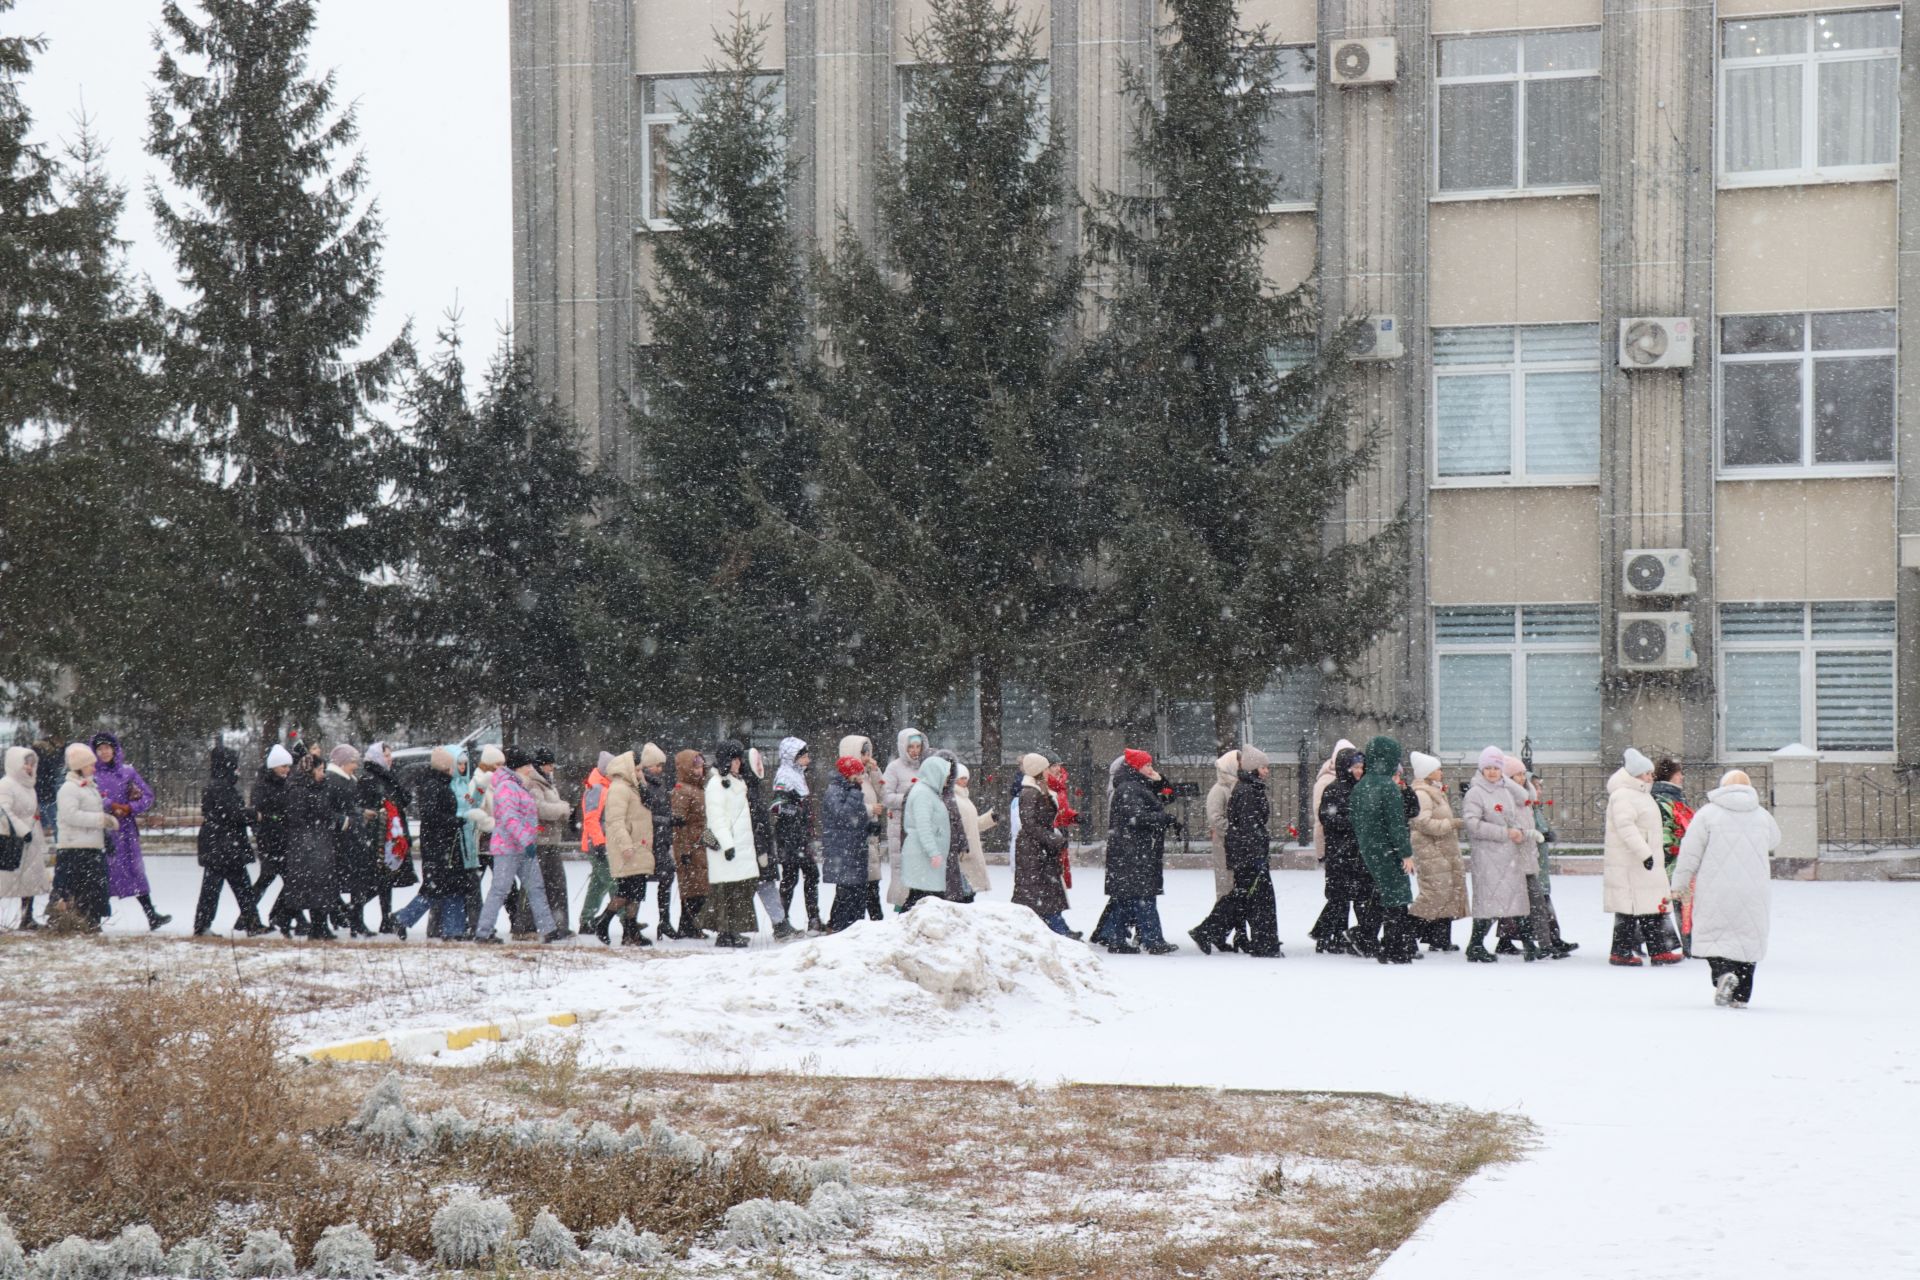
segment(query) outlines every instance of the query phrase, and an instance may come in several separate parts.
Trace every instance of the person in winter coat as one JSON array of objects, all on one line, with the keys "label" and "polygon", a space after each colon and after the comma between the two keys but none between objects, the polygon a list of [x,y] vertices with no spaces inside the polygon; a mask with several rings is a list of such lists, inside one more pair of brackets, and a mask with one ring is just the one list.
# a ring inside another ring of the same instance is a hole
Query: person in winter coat
[{"label": "person in winter coat", "polygon": [[35,795],[42,824],[50,846],[57,836],[58,793],[64,777],[62,763],[64,748],[53,735],[33,741],[31,749],[38,759],[38,767],[35,774]]},{"label": "person in winter coat", "polygon": [[350,744],[337,744],[328,755],[325,783],[329,807],[348,825],[332,830],[335,848],[334,870],[337,892],[345,901],[335,909],[336,920],[356,939],[376,936],[364,923],[365,904],[376,900],[387,879],[379,842],[378,809],[372,802],[377,793],[361,788],[362,755]]},{"label": "person in winter coat", "polygon": [[887,814],[885,803],[885,778],[871,739],[861,736],[860,741],[864,768],[861,784],[869,805],[879,805],[884,830],[870,841],[870,860],[869,893],[867,907],[868,918],[877,922],[885,919],[885,900],[881,890],[882,873],[888,859]]},{"label": "person in winter coat", "polygon": [[65,750],[66,777],[57,796],[56,866],[50,917],[90,932],[99,932],[100,922],[110,913],[109,878],[106,850],[120,819],[108,808],[95,780],[97,767],[95,754],[85,743],[71,743]]},{"label": "person in winter coat", "polygon": [[[256,777],[249,804],[255,816],[255,837],[261,872],[252,887],[256,904],[264,903],[266,890],[285,875],[292,830],[289,812],[290,781],[295,761],[285,746],[275,744],[269,751],[265,762]],[[292,936],[292,915],[277,898],[267,920],[269,927],[280,930],[284,936]]]},{"label": "person in winter coat", "polygon": [[339,826],[347,817],[335,810],[329,775],[329,756],[316,752],[301,756],[301,773],[290,780],[288,800],[289,841],[285,883],[275,907],[284,910],[292,923],[310,940],[325,941],[336,938],[331,925],[341,914],[336,867],[339,845]]},{"label": "person in winter coat", "polygon": [[1026,753],[1020,760],[1022,783],[1018,802],[1019,822],[1013,871],[1013,902],[1033,910],[1056,933],[1078,940],[1079,935],[1069,929],[1063,915],[1069,904],[1061,860],[1069,845],[1069,820],[1062,822],[1060,801],[1045,780],[1052,763],[1040,753]]},{"label": "person in winter coat", "polygon": [[917,780],[920,768],[927,756],[928,742],[922,731],[910,727],[898,731],[896,756],[887,766],[883,775],[882,798],[888,812],[888,852],[891,865],[891,876],[887,885],[886,901],[897,908],[905,907],[911,887],[903,880],[903,822],[906,799]]},{"label": "person in winter coat", "polygon": [[1414,779],[1412,790],[1419,807],[1409,824],[1419,891],[1409,911],[1420,939],[1433,951],[1460,950],[1451,940],[1451,921],[1470,916],[1465,863],[1460,851],[1459,839],[1465,820],[1454,815],[1446,790],[1441,762],[1433,756],[1413,751],[1409,767]]},{"label": "person in winter coat", "polygon": [[1720,786],[1708,794],[1709,803],[1694,816],[1683,838],[1673,874],[1674,895],[1694,900],[1693,937],[1696,953],[1708,960],[1717,1005],[1744,1009],[1751,1000],[1756,965],[1765,958],[1769,933],[1771,856],[1783,837],[1777,822],[1760,804],[1758,794],[1745,772],[1736,769],[1723,775]]},{"label": "person in winter coat", "polygon": [[1527,882],[1529,914],[1524,926],[1519,922],[1503,921],[1499,927],[1501,942],[1495,949],[1496,954],[1518,954],[1516,943],[1524,931],[1531,936],[1539,952],[1552,959],[1565,959],[1575,948],[1562,941],[1550,894],[1550,858],[1549,845],[1552,835],[1538,787],[1523,760],[1507,754],[1503,759],[1503,768],[1508,784],[1527,819],[1526,829],[1535,851],[1535,862],[1528,868]]},{"label": "person in winter coat", "polygon": [[232,889],[240,912],[235,925],[252,937],[270,931],[259,919],[249,869],[256,857],[247,832],[252,818],[239,792],[238,755],[223,745],[210,750],[210,781],[203,791],[196,857],[202,870],[201,886],[193,919],[192,936],[207,936],[216,915],[223,885]]},{"label": "person in winter coat", "polygon": [[[674,797],[675,779],[669,775],[669,760],[664,750],[652,742],[643,744],[639,757],[641,791],[651,814],[656,835],[655,874],[658,919],[656,938],[673,938],[679,936],[673,926],[671,915],[671,897],[676,878]],[[682,912],[685,917],[685,890],[682,886]]]},{"label": "person in winter coat", "polygon": [[637,764],[632,751],[611,759],[600,773],[606,780],[604,798],[597,827],[604,835],[605,858],[613,886],[606,910],[590,923],[590,930],[604,944],[611,945],[611,925],[616,918],[622,922],[622,945],[651,946],[636,918],[639,904],[643,902],[648,879],[656,872],[656,829],[652,812],[640,790]]},{"label": "person in winter coat", "polygon": [[4,775],[0,777],[0,826],[10,826],[12,833],[26,841],[18,867],[11,871],[0,871],[0,900],[19,898],[21,910],[19,928],[30,932],[40,927],[34,916],[34,897],[52,892],[53,872],[50,863],[50,840],[37,797],[41,758],[35,750],[17,745],[5,751]]},{"label": "person in winter coat", "polygon": [[1189,934],[1204,955],[1216,946],[1225,947],[1230,934],[1240,931],[1248,940],[1238,949],[1253,956],[1280,957],[1282,953],[1277,933],[1277,906],[1271,874],[1270,851],[1271,804],[1268,792],[1269,758],[1259,748],[1249,745],[1224,757],[1238,765],[1237,781],[1228,798],[1225,837],[1226,858],[1233,877],[1232,887],[1217,899],[1212,913]]},{"label": "person in winter coat", "polygon": [[813,812],[809,778],[810,756],[807,743],[796,737],[786,737],[779,745],[779,763],[773,786],[774,839],[780,871],[780,900],[783,917],[790,913],[795,891],[802,887],[809,932],[823,932],[819,901],[820,867],[813,854]]},{"label": "person in winter coat", "polygon": [[1491,745],[1481,752],[1478,771],[1463,802],[1462,819],[1470,844],[1473,928],[1466,958],[1471,962],[1492,963],[1498,958],[1484,946],[1487,935],[1499,921],[1513,921],[1517,936],[1525,938],[1527,960],[1539,958],[1527,919],[1530,909],[1527,881],[1536,864],[1532,821],[1518,790],[1508,784],[1504,767],[1505,752]]},{"label": "person in winter coat", "polygon": [[[1105,931],[1097,927],[1092,940],[1103,943],[1115,954],[1149,953],[1162,956],[1179,950],[1177,945],[1165,941],[1155,899],[1164,892],[1164,836],[1175,820],[1166,806],[1160,777],[1148,752],[1128,748],[1110,771],[1113,787],[1109,810],[1105,889],[1109,900]],[[1137,945],[1127,940],[1130,929],[1138,940]]]},{"label": "person in winter coat", "polygon": [[505,767],[493,771],[491,852],[493,863],[492,877],[475,932],[476,942],[499,943],[495,928],[509,891],[518,883],[527,897],[542,942],[551,943],[572,936],[572,931],[552,916],[542,881],[536,844],[540,820],[538,803],[531,789],[535,770],[532,755],[520,747],[509,747],[504,751]]},{"label": "person in winter coat", "polygon": [[[569,828],[572,806],[562,795],[557,780],[557,758],[552,748],[542,746],[533,750],[534,770],[527,787],[535,799],[540,825],[536,840],[536,850],[549,912],[554,920],[563,924],[569,920],[565,852],[572,839]],[[532,935],[535,924],[526,899],[522,896],[510,901],[512,932],[518,936]]]},{"label": "person in winter coat", "polygon": [[1372,738],[1366,748],[1364,777],[1355,785],[1350,800],[1350,817],[1362,859],[1374,883],[1383,928],[1375,957],[1382,963],[1408,963],[1419,956],[1408,911],[1413,897],[1409,874],[1415,866],[1404,799],[1394,779],[1401,762],[1401,748],[1396,740],[1383,735]]},{"label": "person in winter coat", "polygon": [[799,935],[788,920],[787,910],[781,896],[781,864],[775,841],[775,818],[767,791],[765,757],[756,747],[746,751],[746,766],[739,775],[746,787],[752,824],[757,870],[754,892],[772,924],[774,939],[783,941]]},{"label": "person in winter coat", "polygon": [[1324,786],[1317,786],[1315,806],[1316,839],[1324,866],[1325,905],[1310,932],[1316,940],[1316,952],[1373,956],[1377,951],[1377,935],[1363,938],[1358,928],[1349,926],[1349,917],[1363,922],[1368,918],[1358,909],[1372,894],[1372,883],[1362,860],[1350,816],[1351,794],[1366,771],[1365,757],[1356,747],[1344,746],[1333,757],[1333,773]]},{"label": "person in winter coat", "polygon": [[419,846],[421,886],[414,899],[394,914],[397,935],[404,940],[407,930],[437,909],[441,938],[456,939],[466,936],[466,898],[476,873],[466,862],[463,833],[467,827],[461,800],[455,788],[458,746],[436,746],[430,754],[430,775],[418,798]]},{"label": "person in winter coat", "polygon": [[379,905],[378,933],[395,933],[392,921],[394,889],[415,886],[419,879],[413,865],[408,811],[413,798],[391,773],[393,756],[384,742],[374,742],[368,747],[355,778],[363,811],[371,815],[367,821],[366,840],[374,855],[372,865],[377,878],[375,896]]},{"label": "person in winter coat", "polygon": [[595,767],[585,780],[579,809],[581,826],[580,852],[588,858],[590,871],[577,932],[594,933],[594,921],[611,893],[612,879],[607,861],[603,819],[609,781],[605,771],[614,758],[610,752],[600,751]]},{"label": "person in winter coat", "polygon": [[704,794],[707,841],[704,851],[711,900],[708,913],[716,947],[743,948],[749,945],[744,935],[758,931],[753,898],[759,871],[749,790],[742,777],[747,752],[737,742],[726,739],[715,747],[715,768],[706,781]]},{"label": "person in winter coat", "polygon": [[[1652,793],[1664,821],[1662,837],[1665,868],[1671,885],[1679,885],[1673,878],[1680,844],[1694,815],[1686,800],[1684,772],[1680,762],[1664,756],[1656,765]],[[1683,957],[1692,955],[1690,910],[1677,895],[1672,901],[1672,922]],[[1671,950],[1675,939],[1669,937],[1667,949]]]},{"label": "person in winter coat", "polygon": [[676,780],[671,797],[670,820],[672,831],[672,849],[682,900],[680,923],[673,936],[683,939],[703,940],[708,936],[703,929],[701,915],[709,890],[705,838],[707,831],[705,779],[707,772],[704,759],[698,751],[683,748],[674,758]]},{"label": "person in winter coat", "polygon": [[1644,942],[1655,966],[1679,963],[1685,958],[1667,942],[1664,919],[1670,889],[1663,861],[1660,810],[1651,793],[1655,765],[1644,753],[1629,747],[1623,755],[1623,767],[1608,780],[1604,835],[1604,908],[1616,916],[1610,963],[1622,967],[1639,967],[1638,946]]},{"label": "person in winter coat", "polygon": [[979,811],[970,793],[971,774],[967,765],[957,762],[953,782],[953,808],[957,814],[965,844],[960,870],[964,881],[964,899],[970,901],[976,895],[990,891],[991,881],[985,857],[982,833],[996,823],[991,811],[983,815]]},{"label": "person in winter coat", "polygon": [[172,919],[158,912],[153,904],[142,851],[137,819],[151,808],[155,800],[154,790],[125,758],[118,738],[103,730],[93,735],[90,745],[98,762],[93,779],[107,811],[119,820],[108,836],[107,861],[110,894],[114,899],[135,898],[145,914],[150,930],[157,930]]},{"label": "person in winter coat", "polygon": [[942,794],[952,768],[947,760],[936,756],[918,761],[917,774],[902,807],[902,831],[900,867],[906,898],[903,907],[910,908],[924,898],[947,896],[947,869],[951,851],[952,825]]},{"label": "person in winter coat", "polygon": [[[1212,861],[1216,904],[1234,890],[1234,876],[1228,861],[1226,844],[1229,801],[1240,774],[1240,757],[1238,750],[1225,753],[1215,760],[1216,779],[1205,798],[1205,809]],[[1238,950],[1247,940],[1246,924],[1241,920],[1233,935],[1219,942],[1222,950]]]},{"label": "person in winter coat", "polygon": [[864,739],[851,736],[841,739],[836,775],[829,784],[822,802],[822,875],[834,888],[834,896],[825,931],[835,934],[858,922],[867,913],[871,846],[874,837],[884,832],[884,806],[869,797],[863,784],[867,763],[859,748]]},{"label": "person in winter coat", "polygon": [[968,891],[962,865],[967,853],[965,833],[956,801],[959,761],[951,750],[941,750],[937,754],[948,766],[948,773],[940,791],[941,801],[948,819],[948,855],[944,862],[945,886],[943,895],[948,901],[961,904],[971,904],[972,894]]}]

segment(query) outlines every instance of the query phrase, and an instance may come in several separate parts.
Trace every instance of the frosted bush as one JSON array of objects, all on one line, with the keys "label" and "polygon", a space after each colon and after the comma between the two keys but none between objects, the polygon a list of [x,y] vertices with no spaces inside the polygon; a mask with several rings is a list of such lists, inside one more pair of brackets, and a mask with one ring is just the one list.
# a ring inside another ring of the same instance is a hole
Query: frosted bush
[{"label": "frosted bush", "polygon": [[645,1266],[663,1265],[668,1260],[668,1253],[660,1238],[650,1231],[636,1233],[628,1219],[624,1215],[614,1226],[599,1228],[591,1233],[588,1246],[588,1251],[605,1254],[617,1260]]},{"label": "frosted bush", "polygon": [[502,1253],[512,1234],[514,1223],[512,1211],[504,1200],[480,1198],[461,1192],[453,1197],[434,1214],[430,1227],[438,1261],[449,1268],[464,1269],[489,1264]]},{"label": "frosted bush", "polygon": [[578,1147],[581,1139],[581,1132],[578,1126],[564,1119],[551,1121],[540,1129],[540,1140],[546,1144],[570,1151]]},{"label": "frosted bush", "polygon": [[816,1186],[806,1208],[824,1223],[850,1232],[859,1230],[866,1225],[867,1213],[859,1193],[847,1185],[837,1182],[824,1182]]},{"label": "frosted bush", "polygon": [[375,1280],[380,1274],[374,1242],[364,1230],[354,1225],[335,1225],[324,1230],[313,1250],[312,1272],[326,1280]]},{"label": "frosted bush", "polygon": [[449,1107],[431,1113],[420,1127],[422,1141],[430,1146],[443,1143],[450,1148],[458,1148],[472,1141],[479,1131],[478,1127],[462,1113],[456,1109]]},{"label": "frosted bush", "polygon": [[407,1109],[403,1086],[398,1074],[390,1071],[369,1094],[363,1103],[353,1125],[358,1128],[368,1126],[384,1109],[397,1108],[404,1114]]},{"label": "frosted bush", "polygon": [[247,1233],[240,1253],[234,1260],[233,1269],[236,1274],[247,1279],[291,1277],[297,1268],[292,1245],[277,1230],[254,1230]]},{"label": "frosted bush", "polygon": [[541,1122],[533,1120],[521,1120],[514,1123],[508,1131],[508,1137],[512,1144],[519,1147],[532,1147],[542,1144],[546,1128]]},{"label": "frosted bush", "polygon": [[188,1280],[227,1280],[230,1272],[225,1256],[217,1244],[203,1237],[196,1237],[182,1242],[169,1251],[166,1262],[166,1273]]},{"label": "frosted bush", "polygon": [[381,1108],[359,1127],[363,1140],[376,1148],[392,1152],[403,1152],[417,1145],[418,1137],[413,1118],[404,1106],[389,1106]]},{"label": "frosted bush", "polygon": [[808,1210],[791,1202],[765,1199],[754,1199],[737,1204],[727,1211],[718,1241],[722,1247],[734,1247],[749,1250],[762,1250],[789,1244],[804,1244],[816,1242],[830,1232],[826,1223]]},{"label": "frosted bush", "polygon": [[166,1256],[161,1238],[151,1226],[142,1224],[127,1227],[105,1248],[103,1257],[105,1273],[115,1280],[134,1280],[167,1274]]},{"label": "frosted bush", "polygon": [[708,1151],[704,1143],[690,1135],[680,1133],[657,1117],[652,1121],[649,1131],[649,1144],[662,1155],[685,1164],[698,1165],[707,1158]]},{"label": "frosted bush", "polygon": [[0,1212],[0,1280],[23,1280],[27,1271],[25,1255],[5,1213]]},{"label": "frosted bush", "polygon": [[558,1269],[575,1265],[581,1261],[582,1253],[572,1232],[548,1209],[543,1209],[534,1219],[519,1250],[523,1264],[538,1269]]},{"label": "frosted bush", "polygon": [[583,1155],[598,1157],[614,1155],[622,1149],[623,1141],[620,1134],[603,1121],[594,1121],[579,1138],[578,1148]]},{"label": "frosted bush", "polygon": [[32,1280],[105,1280],[106,1272],[105,1250],[100,1246],[76,1236],[70,1236],[34,1255],[30,1270]]},{"label": "frosted bush", "polygon": [[809,1185],[816,1187],[832,1183],[851,1187],[853,1182],[852,1167],[849,1161],[843,1158],[826,1158],[808,1161],[806,1177]]}]

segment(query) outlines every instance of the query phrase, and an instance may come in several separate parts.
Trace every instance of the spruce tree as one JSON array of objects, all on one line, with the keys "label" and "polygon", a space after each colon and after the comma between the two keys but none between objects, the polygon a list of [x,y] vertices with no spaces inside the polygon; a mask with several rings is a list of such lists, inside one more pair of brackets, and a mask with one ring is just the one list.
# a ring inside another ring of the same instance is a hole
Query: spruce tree
[{"label": "spruce tree", "polygon": [[1260,125],[1274,91],[1276,66],[1264,32],[1239,27],[1233,0],[1170,0],[1153,82],[1135,67],[1124,86],[1135,108],[1131,153],[1146,175],[1141,191],[1104,194],[1091,233],[1096,259],[1118,274],[1107,327],[1091,351],[1089,386],[1105,534],[1092,619],[1110,670],[1135,697],[1159,693],[1212,700],[1221,745],[1236,745],[1239,703],[1281,669],[1346,664],[1389,624],[1399,588],[1404,529],[1399,523],[1364,541],[1328,535],[1326,522],[1349,487],[1369,472],[1374,451],[1371,435],[1354,432],[1346,382],[1346,331],[1302,368],[1283,373],[1273,355],[1314,337],[1319,319],[1309,286],[1278,294],[1262,272],[1262,246],[1277,179],[1261,166]]},{"label": "spruce tree", "polygon": [[1060,255],[1055,239],[1067,199],[1059,137],[1043,123],[1037,32],[1001,0],[934,0],[925,26],[911,37],[915,70],[900,156],[882,162],[877,242],[871,250],[846,229],[821,277],[820,300],[832,365],[824,394],[826,454],[821,477],[836,534],[938,620],[892,641],[924,660],[920,682],[930,693],[980,682],[983,759],[997,762],[1001,746],[1001,680],[1034,675],[1036,659],[1059,641],[1075,600],[1069,584],[1081,546],[1075,432],[1059,409],[1063,360],[1080,282],[1077,265]]},{"label": "spruce tree", "polygon": [[[34,57],[45,50],[44,39],[0,32],[0,421],[9,428],[5,443],[12,446],[15,429],[45,412],[60,376],[54,366],[59,352],[45,341],[44,326],[72,254],[80,248],[82,235],[75,215],[56,198],[57,162],[30,139],[33,118],[20,97],[19,84],[31,71]],[[15,0],[0,0],[0,18],[13,10]]]},{"label": "spruce tree", "polygon": [[389,386],[406,339],[362,353],[380,281],[381,225],[356,142],[355,112],[336,107],[333,77],[309,75],[306,52],[314,25],[314,0],[200,0],[203,21],[168,0],[154,42],[159,55],[148,142],[183,198],[152,187],[149,201],[191,298],[172,318],[164,368],[194,440],[228,492],[245,537],[241,558],[222,567],[243,591],[244,606],[226,620],[231,675],[270,729],[289,713],[304,715],[328,698],[375,698],[382,690],[367,581],[392,550],[381,504],[380,426],[367,411]]}]

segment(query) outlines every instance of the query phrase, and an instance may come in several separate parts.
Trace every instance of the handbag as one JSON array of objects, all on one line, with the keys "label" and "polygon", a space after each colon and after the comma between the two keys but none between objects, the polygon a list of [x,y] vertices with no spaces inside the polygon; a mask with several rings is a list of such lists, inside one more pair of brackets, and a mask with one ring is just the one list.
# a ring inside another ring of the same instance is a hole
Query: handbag
[{"label": "handbag", "polygon": [[5,812],[6,824],[6,833],[0,836],[0,873],[12,873],[18,871],[23,860],[28,838],[19,835],[10,814]]}]

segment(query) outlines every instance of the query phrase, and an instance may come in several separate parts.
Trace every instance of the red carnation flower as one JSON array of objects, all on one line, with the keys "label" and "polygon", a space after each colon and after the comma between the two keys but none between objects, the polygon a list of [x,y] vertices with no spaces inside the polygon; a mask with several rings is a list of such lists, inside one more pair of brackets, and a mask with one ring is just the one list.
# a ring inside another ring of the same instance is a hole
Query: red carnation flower
[{"label": "red carnation flower", "polygon": [[1496,812],[1504,812],[1504,806],[1496,804],[1495,809]]}]

